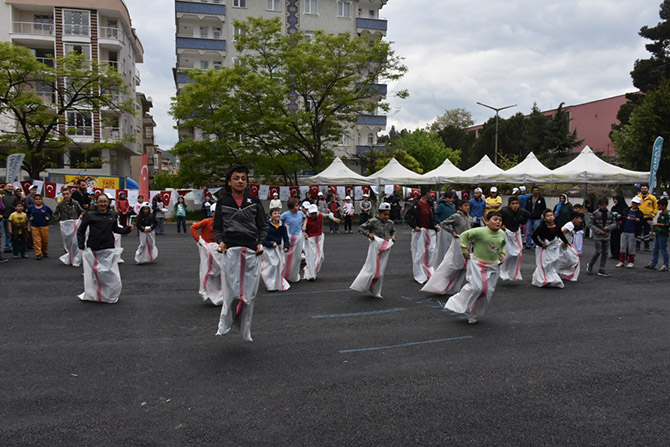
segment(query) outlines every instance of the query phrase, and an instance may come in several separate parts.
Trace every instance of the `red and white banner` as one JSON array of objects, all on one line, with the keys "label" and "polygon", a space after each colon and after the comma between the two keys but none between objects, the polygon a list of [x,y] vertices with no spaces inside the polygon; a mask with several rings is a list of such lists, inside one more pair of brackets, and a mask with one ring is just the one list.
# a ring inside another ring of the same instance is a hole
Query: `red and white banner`
[{"label": "red and white banner", "polygon": [[162,191],[160,192],[162,201],[165,207],[169,207],[172,194],[172,192],[170,191]]},{"label": "red and white banner", "polygon": [[45,182],[44,189],[45,196],[48,198],[55,199],[57,196],[58,192],[56,183],[49,182]]},{"label": "red and white banner", "polygon": [[249,187],[249,191],[252,196],[254,196],[258,197],[259,193],[259,189],[260,185],[258,184],[251,184]]}]

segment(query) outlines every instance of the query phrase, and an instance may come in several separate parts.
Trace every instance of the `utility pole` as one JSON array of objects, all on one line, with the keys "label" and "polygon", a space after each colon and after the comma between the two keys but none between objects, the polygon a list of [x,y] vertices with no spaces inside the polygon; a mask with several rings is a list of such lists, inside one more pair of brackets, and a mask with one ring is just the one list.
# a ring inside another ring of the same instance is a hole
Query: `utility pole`
[{"label": "utility pole", "polygon": [[482,103],[477,101],[477,104],[486,107],[495,111],[496,112],[495,133],[495,145],[494,160],[494,164],[497,165],[498,163],[498,129],[499,111],[512,107],[516,107],[516,104],[498,108],[493,107]]}]

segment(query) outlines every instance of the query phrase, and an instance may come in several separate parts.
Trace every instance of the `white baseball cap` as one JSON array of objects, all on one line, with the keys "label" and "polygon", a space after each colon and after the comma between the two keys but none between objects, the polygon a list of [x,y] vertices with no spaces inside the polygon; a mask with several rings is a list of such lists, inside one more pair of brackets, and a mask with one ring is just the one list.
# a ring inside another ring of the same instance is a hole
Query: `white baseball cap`
[{"label": "white baseball cap", "polygon": [[480,187],[476,187],[478,188],[475,188],[474,192],[483,192],[483,191]]},{"label": "white baseball cap", "polygon": [[210,212],[213,213],[215,212],[216,207],[216,203],[213,203],[210,207]]},{"label": "white baseball cap", "polygon": [[323,194],[320,190],[317,195],[319,196],[323,196]]},{"label": "white baseball cap", "polygon": [[319,212],[318,211],[318,206],[314,204],[310,204],[308,207],[308,213],[310,214]]},{"label": "white baseball cap", "polygon": [[379,206],[379,211],[390,211],[391,207],[390,203],[386,202],[382,202]]},{"label": "white baseball cap", "polygon": [[274,191],[273,196],[278,196],[278,194],[279,193],[275,192]]},{"label": "white baseball cap", "polygon": [[632,203],[635,203],[640,204],[642,200],[640,197],[637,196],[632,199]]},{"label": "white baseball cap", "polygon": [[525,192],[526,191],[526,187],[522,185],[522,186],[519,187],[519,189],[521,192]]},{"label": "white baseball cap", "polygon": [[365,193],[364,192],[363,197],[369,197],[369,194]]},{"label": "white baseball cap", "polygon": [[515,194],[519,192],[519,188],[515,187],[514,187],[512,191],[512,194]]},{"label": "white baseball cap", "polygon": [[345,198],[345,200],[351,200],[351,197],[347,195]]},{"label": "white baseball cap", "polygon": [[495,187],[492,187],[490,188],[490,192],[497,192],[497,187],[493,186]]},{"label": "white baseball cap", "polygon": [[141,204],[141,208],[147,207],[151,208],[151,206],[149,202],[144,202]]},{"label": "white baseball cap", "polygon": [[304,208],[308,208],[309,210],[309,208],[311,205],[312,204],[308,201],[304,201],[301,206]]}]

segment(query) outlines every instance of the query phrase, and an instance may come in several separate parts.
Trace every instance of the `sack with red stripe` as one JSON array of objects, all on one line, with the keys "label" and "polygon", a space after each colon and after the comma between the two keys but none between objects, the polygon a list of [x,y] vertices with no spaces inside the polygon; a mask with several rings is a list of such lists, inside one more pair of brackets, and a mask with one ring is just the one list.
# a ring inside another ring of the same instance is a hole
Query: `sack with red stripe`
[{"label": "sack with red stripe", "polygon": [[432,257],[434,253],[436,242],[436,231],[422,228],[418,231],[412,231],[411,238],[411,248],[413,273],[414,280],[421,284],[426,283],[434,273],[434,269],[431,263]]},{"label": "sack with red stripe", "polygon": [[515,232],[505,229],[506,246],[505,247],[506,255],[500,269],[500,279],[506,281],[522,281],[522,276],[520,271],[523,248],[523,241],[520,228]]},{"label": "sack with red stripe", "polygon": [[300,281],[300,277],[301,255],[303,251],[304,241],[302,234],[290,235],[290,246],[286,258],[283,276],[286,280],[294,283]]},{"label": "sack with red stripe", "polygon": [[200,257],[199,282],[199,293],[204,301],[208,301],[217,306],[222,306],[224,294],[221,273],[221,262],[222,258],[221,254],[217,251],[219,244],[206,242],[201,236],[198,242],[198,246]]},{"label": "sack with red stripe", "polygon": [[59,224],[63,243],[65,251],[65,254],[59,257],[60,261],[67,265],[78,267],[81,265],[82,259],[82,252],[78,249],[77,234],[77,230],[81,223],[81,219],[71,219],[62,221]]},{"label": "sack with red stripe", "polygon": [[466,278],[467,282],[461,290],[447,301],[445,308],[454,312],[464,314],[468,314],[469,318],[474,319],[478,318],[484,315],[486,311],[496,287],[498,277],[499,267],[498,262],[485,262],[472,257],[468,262]]},{"label": "sack with red stripe", "polygon": [[446,253],[450,247],[453,237],[450,232],[441,230],[436,235],[436,245],[435,250],[433,256],[431,260],[431,264],[436,270],[443,260]]},{"label": "sack with red stripe", "polygon": [[272,248],[265,247],[262,257],[261,270],[261,275],[267,290],[270,291],[285,291],[289,289],[290,285],[283,275],[285,268],[286,255],[280,246]]},{"label": "sack with red stripe", "polygon": [[136,264],[144,264],[154,262],[158,255],[158,251],[155,242],[155,231],[145,232],[140,228],[140,242],[135,254],[135,260]]},{"label": "sack with red stripe", "polygon": [[122,289],[122,284],[118,264],[119,259],[116,249],[106,249],[95,251],[95,252],[88,248],[83,252],[82,263],[83,263],[84,283],[84,292],[78,296],[80,300],[101,302],[108,303],[117,303]]},{"label": "sack with red stripe", "polygon": [[449,248],[442,261],[430,278],[421,289],[421,291],[442,295],[449,294],[454,294],[460,291],[466,276],[467,266],[467,261],[463,255],[460,245],[460,239],[452,237]]},{"label": "sack with red stripe", "polygon": [[222,256],[222,280],[225,290],[218,328],[216,335],[224,335],[230,332],[234,322],[238,322],[241,338],[246,341],[253,341],[251,335],[251,326],[255,299],[260,281],[261,256],[257,256],[254,250],[244,247],[231,247]]},{"label": "sack with red stripe", "polygon": [[121,234],[115,233],[114,234],[114,243],[115,249],[119,257],[118,260],[119,264],[126,262],[121,258],[123,251],[123,249],[121,243],[122,237],[121,239]]},{"label": "sack with red stripe", "polygon": [[580,256],[574,243],[569,245],[566,249],[560,251],[559,258],[558,271],[562,278],[573,282],[577,281],[579,277],[580,267]]},{"label": "sack with red stripe", "polygon": [[384,274],[391,248],[394,243],[390,240],[386,240],[374,235],[374,240],[370,240],[368,250],[366,261],[359,273],[349,288],[357,291],[369,293],[378,298],[382,298],[381,292]]},{"label": "sack with red stripe", "polygon": [[542,248],[539,244],[536,248],[536,267],[532,277],[531,284],[537,287],[550,287],[563,288],[564,284],[558,272],[558,266],[561,240],[557,237],[550,241],[544,241],[548,248]]},{"label": "sack with red stripe", "polygon": [[303,278],[307,280],[315,280],[324,260],[324,236],[322,233],[321,235],[309,237],[305,242],[305,258],[306,264],[304,268],[304,273]]}]

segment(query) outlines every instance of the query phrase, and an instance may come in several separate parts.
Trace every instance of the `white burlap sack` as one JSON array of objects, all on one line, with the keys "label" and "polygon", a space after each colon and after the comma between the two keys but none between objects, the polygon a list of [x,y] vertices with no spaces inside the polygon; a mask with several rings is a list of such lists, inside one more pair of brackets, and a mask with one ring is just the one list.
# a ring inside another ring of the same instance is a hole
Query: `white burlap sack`
[{"label": "white burlap sack", "polygon": [[324,258],[324,242],[325,238],[322,233],[320,236],[310,237],[306,240],[304,249],[306,257],[306,264],[304,268],[304,274],[303,278],[307,280],[316,279],[317,275],[321,268]]},{"label": "white burlap sack", "polygon": [[116,233],[114,233],[114,244],[116,252],[119,256],[118,261],[119,263],[123,263],[125,262],[121,257],[123,250],[121,243],[122,238],[120,234]]},{"label": "white burlap sack", "polygon": [[522,276],[520,271],[523,248],[523,245],[521,232],[520,228],[516,233],[506,229],[505,231],[506,245],[506,255],[500,269],[499,275],[501,280],[508,281],[522,281]]},{"label": "white burlap sack", "polygon": [[106,249],[93,252],[89,247],[83,253],[82,262],[83,260],[84,292],[78,296],[80,300],[95,301],[109,303],[116,303],[121,293],[122,285],[120,274],[118,267],[118,254],[116,249]]},{"label": "white burlap sack", "polygon": [[460,292],[450,298],[446,303],[445,308],[458,313],[468,313],[471,318],[476,318],[481,317],[485,313],[495,289],[498,277],[499,267],[498,262],[486,262],[472,258],[468,261],[467,272],[467,282]]},{"label": "white burlap sack", "polygon": [[300,273],[301,257],[304,245],[304,239],[301,233],[300,235],[294,235],[290,236],[290,246],[286,256],[284,275],[284,277],[287,281],[294,282],[298,282],[300,279]]},{"label": "white burlap sack", "polygon": [[436,232],[421,227],[420,231],[412,231],[411,238],[411,248],[413,271],[413,277],[418,283],[423,284],[433,275],[434,269],[431,265],[432,256],[435,248]]},{"label": "white burlap sack", "polygon": [[205,302],[208,300],[213,304],[218,306],[222,305],[224,294],[222,287],[222,283],[221,266],[222,256],[217,250],[219,245],[215,243],[208,243],[201,237],[198,242],[198,247],[200,256],[199,279],[199,293]]},{"label": "white burlap sack", "polygon": [[155,242],[155,230],[147,233],[140,231],[139,238],[140,238],[140,242],[135,254],[135,260],[136,264],[140,264],[151,263],[156,259],[158,255],[158,251]]},{"label": "white burlap sack", "polygon": [[225,335],[232,329],[233,324],[237,324],[242,338],[246,341],[253,341],[251,335],[251,325],[255,300],[260,280],[261,257],[256,255],[255,251],[245,247],[234,247],[228,249],[222,256],[222,281],[225,285],[225,290],[218,328],[216,335]]},{"label": "white burlap sack", "polygon": [[436,270],[441,263],[450,247],[453,236],[450,232],[442,230],[436,233],[436,243],[434,253],[431,262],[431,266]]},{"label": "white burlap sack", "polygon": [[422,288],[421,291],[439,294],[439,295],[454,294],[460,290],[466,275],[467,265],[467,261],[463,255],[460,245],[460,239],[456,238],[452,238],[451,244],[442,262],[431,277]]},{"label": "white burlap sack", "polygon": [[384,273],[390,252],[390,250],[394,243],[375,236],[374,240],[370,240],[366,261],[356,278],[349,288],[362,292],[370,292],[374,297],[382,298],[381,292]]},{"label": "white burlap sack", "polygon": [[290,285],[286,279],[284,279],[283,274],[285,270],[285,254],[280,246],[272,248],[265,247],[262,257],[261,268],[261,275],[267,290],[270,291],[285,291],[289,289]]},{"label": "white burlap sack", "polygon": [[538,245],[535,250],[536,254],[536,267],[532,277],[531,284],[538,287],[552,287],[563,288],[564,285],[558,273],[558,265],[561,240],[556,238],[547,243],[547,248],[545,249]]},{"label": "white burlap sack", "polygon": [[80,219],[60,221],[60,229],[64,247],[66,253],[58,258],[58,259],[66,265],[76,266],[77,267],[81,265],[82,257],[82,252],[78,249],[77,235],[77,231],[81,223]]},{"label": "white burlap sack", "polygon": [[580,256],[575,245],[571,243],[565,250],[561,250],[559,256],[558,271],[562,278],[573,282],[578,280],[580,271]]}]

